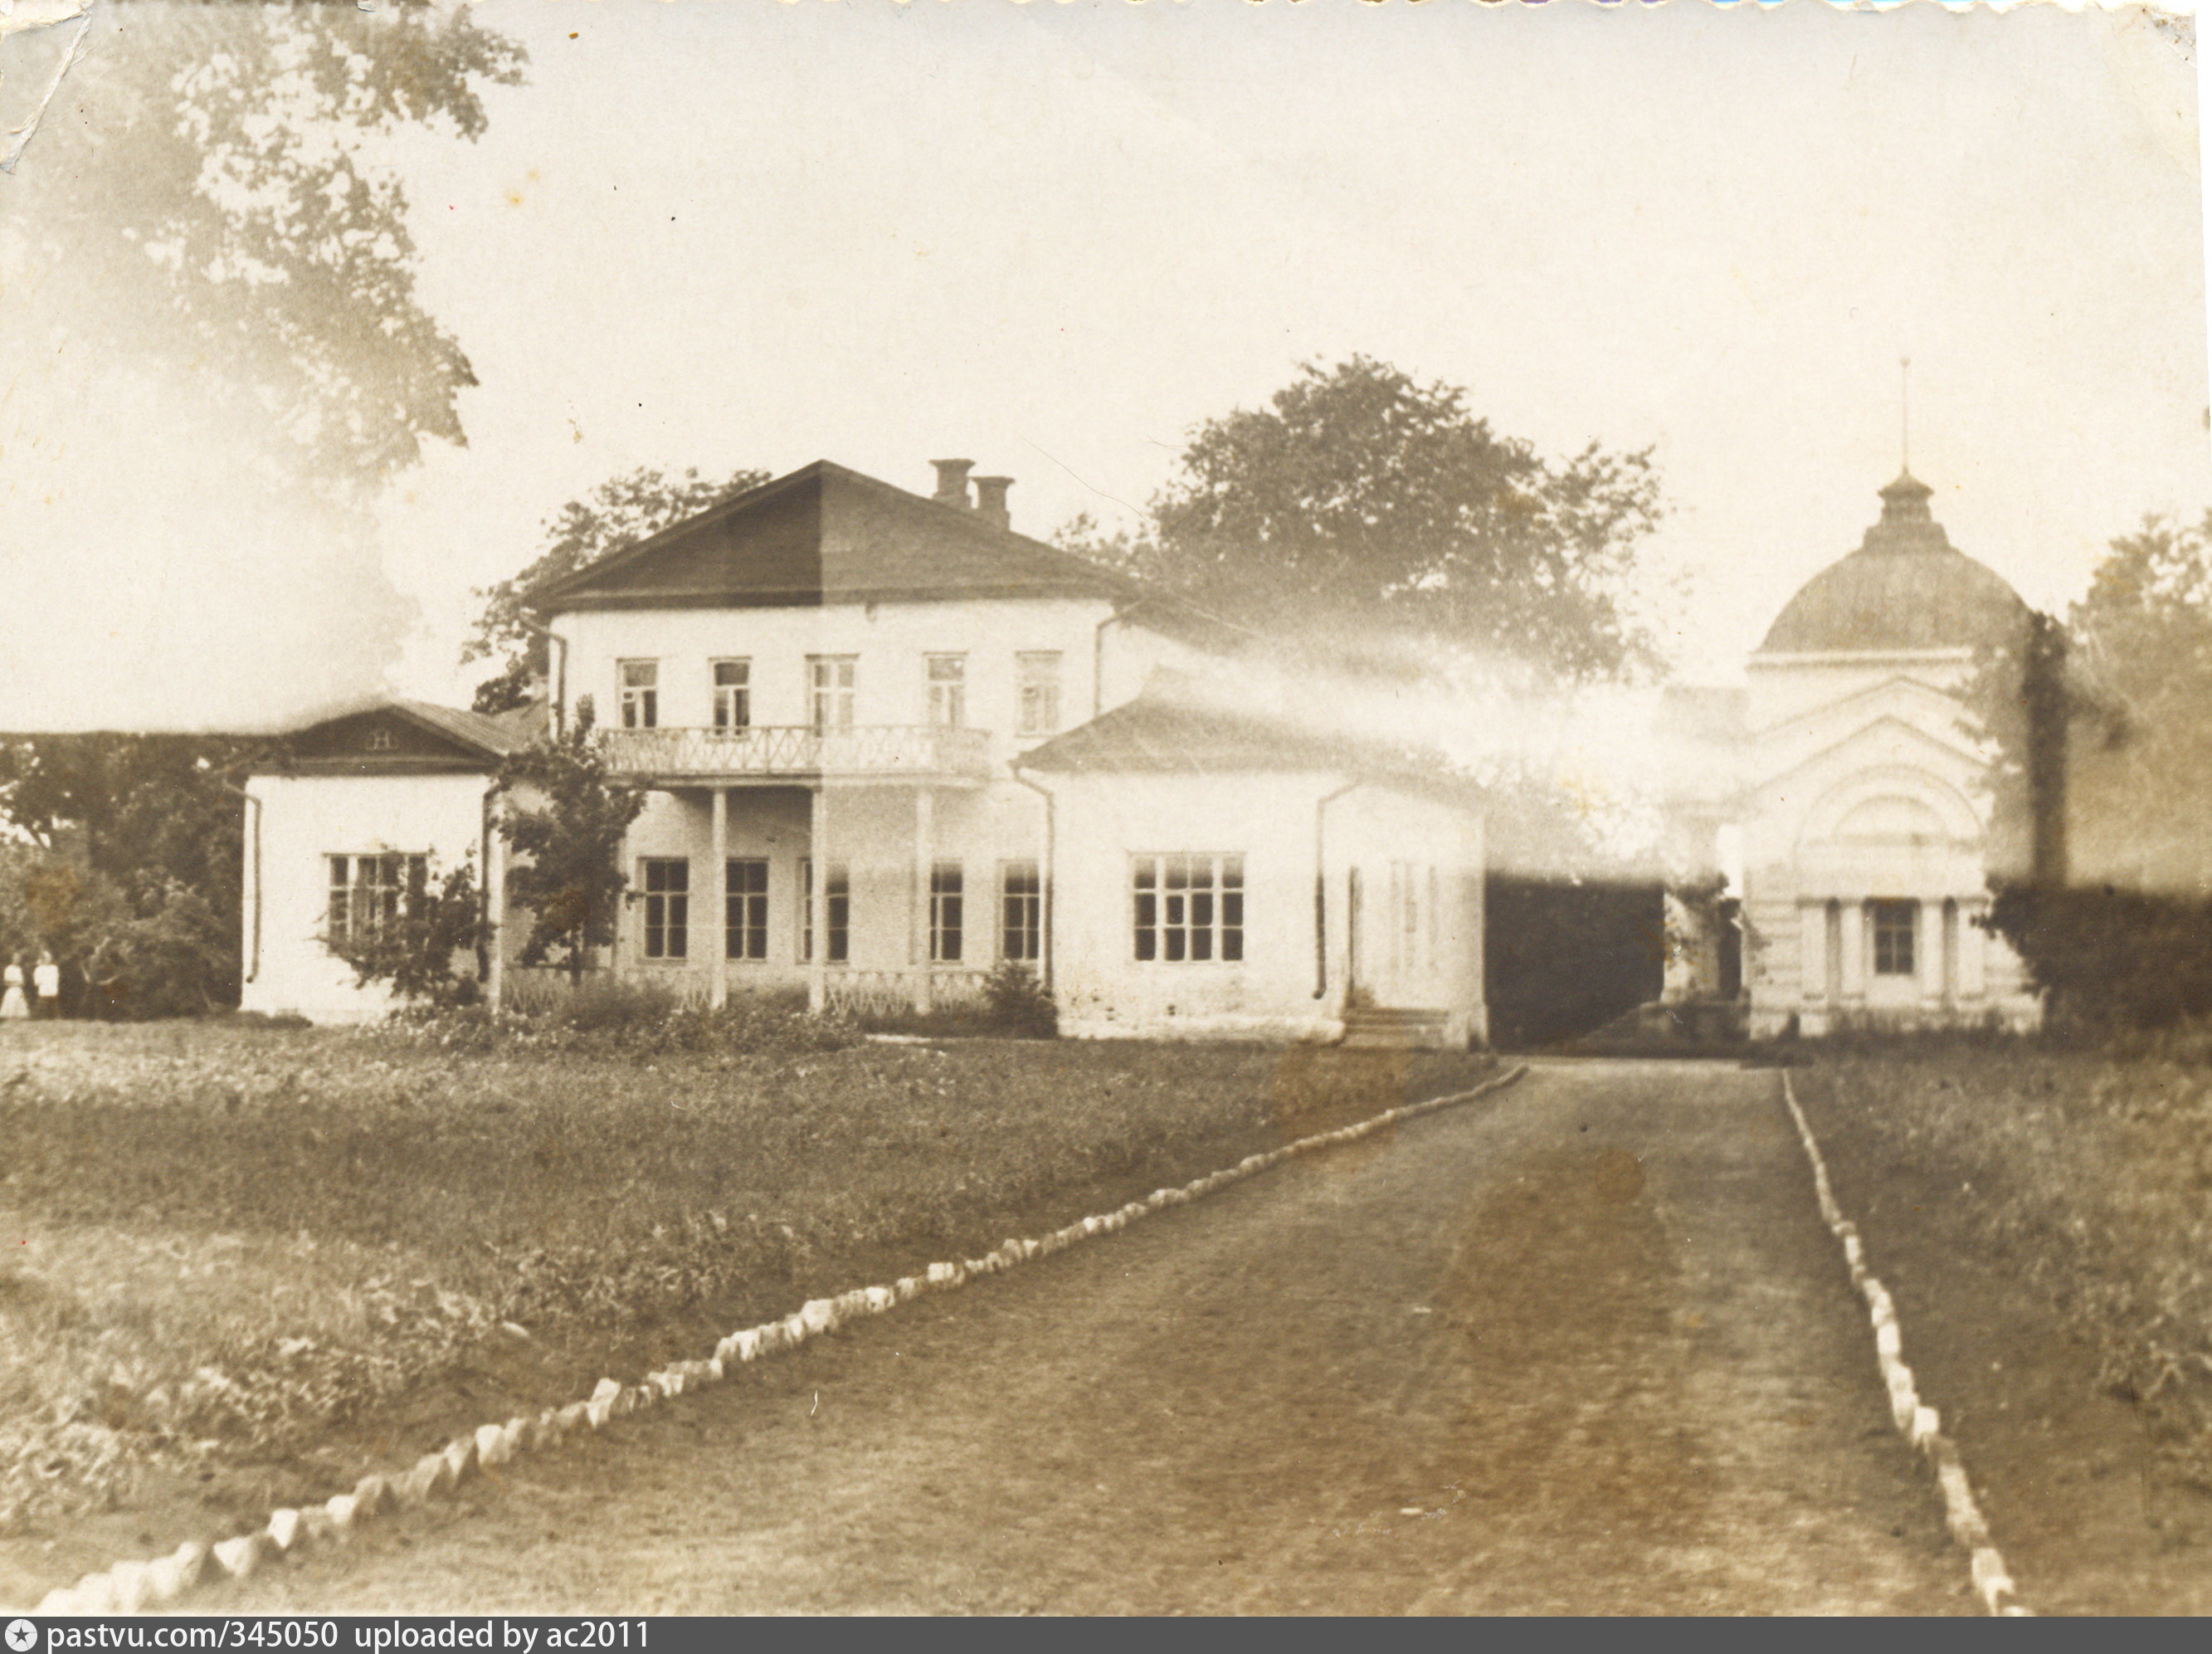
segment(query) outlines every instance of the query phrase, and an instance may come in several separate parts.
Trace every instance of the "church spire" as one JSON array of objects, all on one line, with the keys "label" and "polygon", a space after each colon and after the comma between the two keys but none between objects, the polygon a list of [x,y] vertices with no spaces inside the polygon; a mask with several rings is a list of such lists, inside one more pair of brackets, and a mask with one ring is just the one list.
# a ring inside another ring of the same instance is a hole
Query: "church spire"
[{"label": "church spire", "polygon": [[1901,476],[1910,476],[1910,356],[1900,356],[1900,426]]}]

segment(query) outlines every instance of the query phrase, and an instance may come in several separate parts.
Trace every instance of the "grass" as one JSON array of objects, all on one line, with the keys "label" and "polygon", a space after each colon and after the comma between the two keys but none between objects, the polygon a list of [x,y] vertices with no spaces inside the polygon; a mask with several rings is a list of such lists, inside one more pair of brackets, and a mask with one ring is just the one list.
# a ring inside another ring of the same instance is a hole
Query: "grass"
[{"label": "grass", "polygon": [[2019,1274],[2101,1357],[2100,1383],[2113,1394],[2137,1403],[2170,1470],[2180,1481],[2212,1491],[2212,1042],[2197,1033],[2094,1052],[1994,1037],[1882,1042],[1831,1050],[1807,1084],[1820,1086],[1832,1128],[1858,1135],[1898,1188],[1952,1205],[1977,1253]]},{"label": "grass", "polygon": [[123,1502],[150,1466],[179,1475],[297,1449],[509,1347],[618,1345],[639,1329],[718,1314],[728,1323],[1059,1223],[1312,1131],[1475,1082],[1488,1061],[1460,1055],[1049,1042],[884,1046],[777,1025],[775,1050],[732,1050],[726,1038],[671,1051],[631,1038],[608,1052],[489,1038],[465,1023],[362,1031],[178,1023],[12,1026],[0,1040],[0,1535],[55,1512]]}]

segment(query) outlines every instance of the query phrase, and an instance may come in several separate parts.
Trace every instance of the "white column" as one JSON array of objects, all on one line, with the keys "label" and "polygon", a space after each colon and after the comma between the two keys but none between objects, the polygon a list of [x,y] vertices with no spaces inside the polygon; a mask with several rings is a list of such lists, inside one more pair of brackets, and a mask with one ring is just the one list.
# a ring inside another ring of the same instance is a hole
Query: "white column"
[{"label": "white column", "polygon": [[1840,994],[1846,999],[1863,999],[1866,987],[1866,941],[1864,924],[1865,905],[1857,900],[1841,903]]},{"label": "white column", "polygon": [[1957,992],[1961,1000],[1978,1000],[1986,993],[1986,957],[1987,934],[1975,921],[1986,911],[1984,903],[1960,902],[1959,910],[1958,958],[1959,972]]},{"label": "white column", "polygon": [[1919,902],[1916,939],[1916,961],[1921,999],[1926,1002],[1941,1002],[1946,992],[1946,945],[1943,904],[1941,899]]},{"label": "white column", "polygon": [[818,784],[810,794],[809,857],[812,873],[809,894],[809,931],[813,941],[807,971],[809,1010],[818,1013],[827,1007],[826,965],[828,950],[826,891],[829,876],[827,832],[828,813],[824,787]]},{"label": "white column", "polygon": [[713,896],[708,930],[712,963],[709,991],[710,1006],[719,1010],[726,1005],[728,987],[726,925],[727,920],[727,788],[720,787],[710,789],[710,851],[712,867],[708,885]]},{"label": "white column", "polygon": [[493,830],[487,836],[485,881],[488,932],[486,945],[488,964],[487,998],[494,1012],[503,1009],[506,964],[507,900],[507,845],[499,830],[500,806],[495,801],[492,808]]},{"label": "white column", "polygon": [[1825,901],[1800,904],[1800,977],[1802,998],[1810,1001],[1824,1000],[1829,996],[1830,986],[1827,978],[1827,913]]},{"label": "white column", "polygon": [[933,793],[927,786],[917,786],[915,794],[915,825],[913,854],[913,903],[910,909],[909,953],[914,972],[914,1007],[919,1012],[928,1013],[933,1002],[929,943],[932,876],[933,870]]}]

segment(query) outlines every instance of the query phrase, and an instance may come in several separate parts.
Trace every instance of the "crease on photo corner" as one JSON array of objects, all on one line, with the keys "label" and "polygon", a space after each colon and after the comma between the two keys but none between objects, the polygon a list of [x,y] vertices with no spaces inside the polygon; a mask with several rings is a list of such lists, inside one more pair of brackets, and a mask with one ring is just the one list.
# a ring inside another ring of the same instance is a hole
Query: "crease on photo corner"
[{"label": "crease on photo corner", "polygon": [[[75,20],[76,33],[52,70],[46,85],[21,126],[12,131],[0,131],[0,144],[5,144],[5,154],[0,156],[0,172],[12,174],[70,70],[82,58],[92,20],[91,6],[82,0],[0,0],[0,46],[4,46],[9,37],[37,30],[59,27]],[[5,61],[0,58],[0,78],[4,78]]]}]

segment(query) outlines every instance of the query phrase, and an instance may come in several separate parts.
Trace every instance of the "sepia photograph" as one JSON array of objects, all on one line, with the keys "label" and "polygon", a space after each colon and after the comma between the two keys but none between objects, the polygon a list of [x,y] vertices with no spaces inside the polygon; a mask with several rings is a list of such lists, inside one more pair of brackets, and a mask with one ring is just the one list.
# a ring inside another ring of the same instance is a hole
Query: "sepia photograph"
[{"label": "sepia photograph", "polygon": [[91,1646],[95,1615],[189,1615],[210,1646],[702,1649],[734,1615],[2128,1615],[2212,1614],[2212,412],[2195,19],[2141,5],[1586,0],[0,0],[0,1606],[9,1654]]}]

